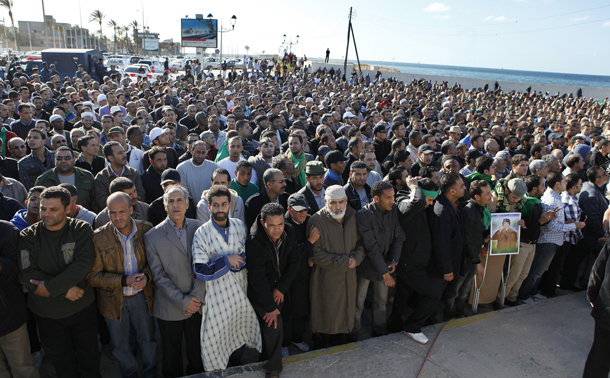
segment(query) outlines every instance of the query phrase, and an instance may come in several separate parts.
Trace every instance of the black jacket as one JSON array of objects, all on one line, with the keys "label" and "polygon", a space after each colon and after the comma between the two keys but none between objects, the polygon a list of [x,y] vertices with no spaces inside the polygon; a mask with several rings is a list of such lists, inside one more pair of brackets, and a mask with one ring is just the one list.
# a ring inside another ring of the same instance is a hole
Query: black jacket
[{"label": "black jacket", "polygon": [[465,237],[460,218],[453,206],[444,194],[440,193],[435,203],[427,209],[427,213],[430,231],[433,236],[432,241],[432,257],[428,267],[428,271],[432,277],[442,278],[444,274],[448,274],[452,273],[456,274],[461,272],[463,267],[463,261]]},{"label": "black jacket", "polygon": [[297,192],[300,193],[304,194],[307,200],[310,207],[311,208],[307,211],[309,215],[313,215],[319,211],[320,209],[311,190],[307,184]]},{"label": "black jacket", "polygon": [[149,166],[141,177],[142,184],[146,191],[145,196],[145,202],[150,204],[157,199],[162,197],[164,193],[163,189],[161,185],[161,175],[151,166]]},{"label": "black jacket", "polygon": [[469,270],[473,266],[469,264],[477,265],[481,262],[479,255],[481,249],[484,243],[485,236],[489,236],[489,229],[486,229],[483,224],[483,217],[484,207],[478,204],[475,200],[471,199],[465,207],[460,212],[460,218],[463,223],[463,229],[466,236],[465,241],[465,263],[468,267],[464,270]]},{"label": "black jacket", "polygon": [[283,241],[277,251],[273,243],[260,224],[260,214],[252,226],[249,237],[246,242],[246,258],[248,266],[248,281],[249,285],[248,296],[254,307],[259,307],[266,313],[272,312],[279,307],[273,299],[273,290],[276,289],[286,296],[299,269],[301,256],[298,243],[291,225],[285,224]]},{"label": "black jacket", "polygon": [[[246,201],[245,206],[245,212],[246,224],[247,230],[250,230],[256,218],[260,213],[261,210],[264,205],[271,202],[266,190],[262,190],[262,191],[253,195]],[[279,196],[279,204],[283,206],[285,211],[287,210],[287,202],[289,195],[284,193]]]},{"label": "black jacket", "polygon": [[299,245],[300,256],[301,260],[299,269],[290,288],[290,314],[294,319],[303,317],[309,315],[309,296],[310,278],[312,269],[308,263],[309,258],[313,255],[313,246],[307,238],[308,222],[311,216],[308,214],[306,220],[300,224],[295,223],[287,210],[285,217],[285,222],[291,225],[295,232],[295,238]]},{"label": "black jacket", "polygon": [[5,177],[9,177],[19,181],[18,167],[18,163],[16,159],[12,158],[6,158],[0,155],[0,173]]},{"label": "black jacket", "polygon": [[19,233],[18,229],[10,223],[6,221],[0,221],[0,262],[2,266],[0,273],[0,338],[16,330],[24,324],[28,317],[23,293],[22,286],[17,280],[19,269],[17,260],[19,255],[17,245],[17,240]]},{"label": "black jacket", "polygon": [[[356,211],[360,210],[362,208],[361,204],[360,197],[356,190],[353,186],[350,179],[344,186],[346,193],[349,205]],[[370,204],[372,198],[370,192],[370,187],[365,183],[364,189],[368,198]]]},{"label": "black jacket", "polygon": [[593,183],[589,182],[584,182],[580,193],[578,197],[578,204],[582,211],[583,215],[587,216],[586,227],[582,229],[583,235],[583,239],[589,249],[596,254],[602,246],[598,243],[598,239],[604,236],[603,219],[604,213],[608,206],[608,201],[599,187]]},{"label": "black jacket", "polygon": [[88,162],[77,159],[75,162],[74,166],[80,168],[84,169],[92,173],[94,177],[102,170],[105,168],[106,159],[103,158],[97,155],[95,155],[92,161],[92,164],[89,164]]},{"label": "black jacket", "polygon": [[588,162],[590,167],[595,165],[606,168],[607,162],[609,161],[608,157],[603,155],[598,149],[595,149],[591,151],[591,155]]},{"label": "black jacket", "polygon": [[381,281],[384,275],[389,271],[388,267],[393,261],[398,262],[400,258],[401,251],[405,236],[403,230],[398,221],[398,210],[395,206],[389,211],[382,211],[374,201],[365,206],[356,213],[358,232],[361,236],[365,252],[365,257],[361,264],[357,266],[357,272],[358,276],[373,281]]},{"label": "black jacket", "polygon": [[532,209],[526,214],[521,213],[522,220],[524,220],[526,228],[522,228],[520,232],[520,242],[535,244],[540,236],[540,231],[541,225],[539,220],[543,212],[541,203],[533,205]]},{"label": "black jacket", "polygon": [[426,267],[429,263],[432,246],[430,233],[426,211],[426,198],[421,189],[418,187],[413,190],[399,190],[396,195],[396,201],[398,208],[398,220],[404,231],[406,238],[402,245],[400,260],[398,261],[397,270],[405,270],[409,267],[414,266],[421,266]]},{"label": "black jacket", "polygon": [[391,142],[387,139],[382,142],[378,139],[374,139],[373,141],[374,151],[375,149],[376,160],[380,163],[382,163],[387,156],[391,153]]},{"label": "black jacket", "polygon": [[[148,216],[147,220],[155,226],[156,226],[166,219],[167,215],[163,202],[163,198],[161,197],[149,204]],[[196,204],[190,196],[189,198],[189,206],[185,214],[185,217],[191,219],[196,219]]]},{"label": "black jacket", "polygon": [[594,306],[591,314],[595,320],[596,324],[610,331],[610,261],[609,257],[610,253],[610,247],[607,241],[601,250],[593,266],[589,280],[587,295],[588,299]]},{"label": "black jacket", "polygon": [[24,206],[18,201],[12,198],[4,196],[2,192],[0,192],[0,220],[10,221],[14,216],[18,210],[24,209]]},{"label": "black jacket", "polygon": [[297,192],[301,189],[301,186],[297,179],[293,177],[289,177],[291,178],[286,180],[286,184],[285,193],[289,195],[293,194]]}]

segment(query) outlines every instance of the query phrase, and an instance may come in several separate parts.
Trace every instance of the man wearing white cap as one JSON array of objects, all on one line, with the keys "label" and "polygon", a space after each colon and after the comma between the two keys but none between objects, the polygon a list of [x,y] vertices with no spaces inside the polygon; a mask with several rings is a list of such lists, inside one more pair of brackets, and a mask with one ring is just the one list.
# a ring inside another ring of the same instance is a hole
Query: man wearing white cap
[{"label": "man wearing white cap", "polygon": [[344,188],[340,186],[334,185],[325,189],[325,207],[312,216],[309,221],[309,225],[317,228],[320,232],[320,237],[313,245],[313,254],[311,259],[314,264],[311,277],[311,326],[312,332],[319,334],[318,342],[323,346],[328,342],[334,345],[345,344],[348,340],[348,334],[353,330],[356,307],[356,297],[357,285],[356,266],[361,263],[364,258],[364,250],[358,236],[355,212],[351,207],[347,206],[347,197]]},{"label": "man wearing white cap", "polygon": [[104,94],[100,94],[97,98],[97,104],[99,108],[101,108],[107,105],[108,101],[107,100],[107,96]]},{"label": "man wearing white cap", "polygon": [[225,98],[226,103],[227,101],[227,110],[233,109],[234,103],[232,100],[233,92],[232,94],[231,90],[227,90],[224,92]]},{"label": "man wearing white cap", "polygon": [[69,132],[64,130],[64,119],[59,115],[55,114],[49,117],[51,118],[49,119],[52,129],[49,134],[51,135],[49,136],[58,135],[62,135],[67,139],[65,140],[70,140],[69,136],[71,136]]},{"label": "man wearing white cap", "polygon": [[[167,160],[167,167],[175,169],[178,164],[178,157],[176,151],[171,146],[169,139],[170,128],[163,128],[154,127],[150,132],[151,148],[155,146],[159,146],[165,149]],[[143,154],[142,159],[143,169],[147,170],[151,163],[148,154],[148,150]]]}]

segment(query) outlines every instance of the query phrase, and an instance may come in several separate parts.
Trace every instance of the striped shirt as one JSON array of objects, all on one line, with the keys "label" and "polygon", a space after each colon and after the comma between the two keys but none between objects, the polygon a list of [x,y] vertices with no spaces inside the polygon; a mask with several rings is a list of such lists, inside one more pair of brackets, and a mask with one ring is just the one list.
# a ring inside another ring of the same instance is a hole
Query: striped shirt
[{"label": "striped shirt", "polygon": [[[575,196],[565,190],[561,195],[564,211],[565,221],[570,221],[579,222],[582,211],[578,204],[578,200]],[[579,240],[583,238],[582,230],[576,230],[572,231],[566,232],[565,236],[564,241],[569,243],[573,245],[577,244]]]},{"label": "striped shirt", "polygon": [[565,234],[570,231],[575,231],[576,227],[574,223],[569,224],[565,224],[565,213],[563,210],[563,205],[561,195],[556,192],[551,188],[547,188],[541,199],[542,203],[543,213],[559,207],[556,219],[542,226],[540,232],[540,236],[538,240],[538,244],[552,243],[562,247],[564,242]]},{"label": "striped shirt", "polygon": [[[131,218],[132,224],[132,229],[131,233],[127,236],[123,235],[115,226],[114,230],[119,239],[123,250],[124,258],[124,274],[128,276],[139,272],[137,260],[135,255],[134,244],[134,237],[137,231],[137,226],[134,220]],[[134,290],[131,286],[123,287],[123,296],[131,296],[136,294],[142,290]]]}]

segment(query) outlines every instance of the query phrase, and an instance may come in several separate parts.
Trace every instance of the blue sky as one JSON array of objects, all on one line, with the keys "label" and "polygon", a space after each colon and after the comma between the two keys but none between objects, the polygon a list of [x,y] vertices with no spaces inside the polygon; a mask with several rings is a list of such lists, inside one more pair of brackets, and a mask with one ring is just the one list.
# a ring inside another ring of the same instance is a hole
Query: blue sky
[{"label": "blue sky", "polygon": [[[356,0],[352,2],[311,0],[303,1],[279,0],[215,2],[155,2],[107,0],[100,2],[80,1],[83,25],[97,31],[97,24],[88,23],[88,14],[97,8],[124,26],[135,20],[141,23],[143,5],[146,25],[160,34],[161,39],[180,40],[179,19],[187,15],[194,17],[195,13],[212,14],[227,26],[232,15],[236,15],[237,21],[234,32],[224,34],[223,52],[245,54],[244,46],[248,45],[252,52],[277,53],[284,34],[293,39],[299,34],[299,43],[292,48],[299,55],[305,54],[309,57],[322,57],[327,47],[331,49],[331,59],[343,59],[345,52],[349,7],[353,6],[356,12],[353,26],[361,59],[433,64],[606,75],[610,53],[607,47],[610,40],[610,5],[607,1],[591,0],[578,2],[559,0],[482,0],[460,1],[446,0],[372,1]],[[79,23],[79,1],[71,0],[67,9],[65,0],[45,0],[46,13],[55,17],[58,22]],[[42,21],[42,12],[40,2],[17,0],[14,9],[15,20]],[[349,58],[355,60],[354,47],[350,46]],[[1,10],[0,14],[9,22],[7,11]],[[111,35],[111,29],[104,25],[104,34]],[[193,4],[201,4],[202,9],[194,8]],[[172,8],[172,4],[189,4]]]}]

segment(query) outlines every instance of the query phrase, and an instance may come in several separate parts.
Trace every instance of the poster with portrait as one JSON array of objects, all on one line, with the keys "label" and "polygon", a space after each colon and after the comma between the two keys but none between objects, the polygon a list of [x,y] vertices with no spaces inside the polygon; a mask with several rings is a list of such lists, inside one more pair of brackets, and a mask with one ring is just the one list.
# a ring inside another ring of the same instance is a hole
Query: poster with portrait
[{"label": "poster with portrait", "polygon": [[511,255],[519,253],[520,231],[520,227],[518,223],[521,219],[521,213],[494,213],[492,217],[490,228],[490,250],[491,255]]}]

